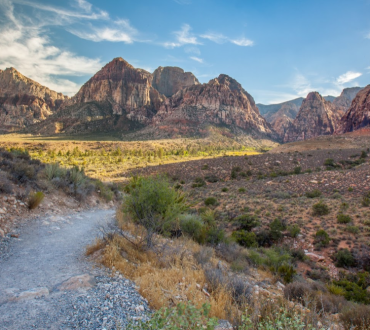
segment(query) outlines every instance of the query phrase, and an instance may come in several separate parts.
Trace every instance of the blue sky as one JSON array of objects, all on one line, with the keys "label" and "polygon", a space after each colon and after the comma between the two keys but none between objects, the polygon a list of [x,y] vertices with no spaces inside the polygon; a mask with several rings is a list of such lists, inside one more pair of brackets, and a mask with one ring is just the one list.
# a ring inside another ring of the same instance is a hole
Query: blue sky
[{"label": "blue sky", "polygon": [[343,88],[370,84],[370,0],[278,0],[122,0],[118,1],[106,0],[0,0],[0,70],[12,66],[27,76],[57,91],[72,95],[99,69],[115,57],[122,57],[135,66],[152,72],[159,66],[178,66],[195,74],[201,82],[206,82],[222,73],[227,74],[239,81],[258,103],[275,103],[306,95],[311,91],[317,91],[324,95],[338,95]]}]

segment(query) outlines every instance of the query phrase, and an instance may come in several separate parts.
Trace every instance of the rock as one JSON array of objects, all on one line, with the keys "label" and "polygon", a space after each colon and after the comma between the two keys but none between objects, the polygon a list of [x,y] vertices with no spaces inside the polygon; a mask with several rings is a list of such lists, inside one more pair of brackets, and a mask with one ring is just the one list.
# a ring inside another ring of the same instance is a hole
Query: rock
[{"label": "rock", "polygon": [[314,253],[309,252],[304,254],[309,257],[312,261],[319,262],[325,261],[325,257],[318,255]]},{"label": "rock", "polygon": [[0,208],[0,214],[6,214],[6,211],[2,208]]},{"label": "rock", "polygon": [[350,107],[353,100],[356,96],[362,89],[361,87],[354,87],[350,88],[344,88],[340,96],[334,99],[332,103],[338,108],[339,108],[344,112],[346,112]]},{"label": "rock", "polygon": [[156,131],[165,132],[166,130],[177,133],[192,133],[199,132],[201,125],[210,124],[226,124],[258,135],[276,138],[278,137],[271,127],[259,113],[252,96],[246,92],[238,82],[227,75],[221,74],[221,75],[205,84],[192,86],[181,90],[171,97],[163,102],[158,112],[154,117],[151,125],[159,129]]},{"label": "rock", "polygon": [[170,97],[175,94],[180,90],[184,88],[189,87],[193,85],[198,85],[199,83],[198,79],[190,72],[186,72],[182,69],[177,67],[158,67],[153,73],[153,87],[158,90],[158,92],[166,96],[166,97]]},{"label": "rock", "polygon": [[96,283],[95,278],[88,274],[83,274],[81,275],[75,276],[61,283],[57,288],[60,291],[85,290],[87,290],[93,287]]},{"label": "rock", "polygon": [[233,326],[226,320],[219,320],[218,325],[213,329],[216,330],[233,330]]},{"label": "rock", "polygon": [[135,311],[138,313],[144,311],[144,306],[142,305],[137,306],[135,307]]},{"label": "rock", "polygon": [[347,132],[351,132],[370,125],[370,84],[363,89],[359,92],[353,100],[351,105],[347,112],[344,115],[341,120],[335,133],[338,134],[342,134]]},{"label": "rock", "polygon": [[343,114],[343,111],[335,107],[331,102],[327,101],[317,92],[311,92],[303,102],[297,116],[284,135],[284,142],[290,142],[309,139],[322,135],[328,135],[333,134],[338,125],[340,119]]},{"label": "rock", "polygon": [[4,131],[11,131],[15,129],[21,129],[45,119],[59,109],[62,103],[69,98],[60,93],[55,92],[24,76],[13,68],[8,68],[0,72],[0,129]]},{"label": "rock", "polygon": [[17,234],[11,234],[11,237],[14,238],[19,238],[19,235]]},{"label": "rock", "polygon": [[5,237],[5,233],[0,227],[0,237]]},{"label": "rock", "polygon": [[35,288],[25,291],[21,292],[16,298],[16,300],[21,300],[32,299],[38,297],[45,296],[49,295],[49,291],[48,288],[44,287],[39,287],[41,288]]},{"label": "rock", "polygon": [[276,286],[279,288],[277,289],[284,290],[285,286],[286,285],[282,284],[279,280],[276,284]]}]

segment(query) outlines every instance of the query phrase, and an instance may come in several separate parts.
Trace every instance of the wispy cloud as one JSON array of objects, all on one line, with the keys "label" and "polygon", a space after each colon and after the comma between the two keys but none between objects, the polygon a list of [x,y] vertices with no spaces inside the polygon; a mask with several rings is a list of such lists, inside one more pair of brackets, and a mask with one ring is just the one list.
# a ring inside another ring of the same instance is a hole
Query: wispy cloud
[{"label": "wispy cloud", "polygon": [[247,39],[243,37],[242,38],[231,40],[230,41],[235,44],[239,46],[245,46],[243,47],[249,46],[253,46],[254,44],[255,43],[251,40]]},{"label": "wispy cloud", "polygon": [[370,32],[368,35],[367,34],[365,38],[370,39]]},{"label": "wispy cloud", "polygon": [[201,45],[196,36],[191,33],[191,28],[189,24],[183,24],[181,30],[173,32],[173,33],[176,37],[176,41],[174,42],[165,42],[163,45],[167,48],[173,48],[182,46],[187,45]]},{"label": "wispy cloud", "polygon": [[305,76],[300,73],[296,73],[294,77],[292,82],[292,86],[291,86],[298,96],[305,97],[306,97],[307,94],[313,90],[313,89],[310,82]]},{"label": "wispy cloud", "polygon": [[208,32],[209,33],[201,34],[200,37],[202,37],[200,38],[207,39],[216,43],[221,44],[226,42],[227,40],[228,42],[228,38],[222,34],[218,33]]},{"label": "wispy cloud", "polygon": [[[60,23],[58,14],[55,13],[55,20],[52,16],[47,19],[41,17],[41,22],[37,16],[32,19],[27,19],[15,11],[13,2],[9,0],[0,0],[0,47],[2,50],[0,53],[0,66],[2,69],[13,66],[23,74],[57,91],[70,95],[75,93],[79,87],[76,83],[69,79],[69,76],[80,76],[93,74],[102,67],[101,59],[94,59],[83,56],[79,56],[67,50],[62,49],[53,45],[52,40],[45,35],[44,30],[44,26]],[[83,1],[79,1],[79,5],[85,6],[85,10],[93,10]]]},{"label": "wispy cloud", "polygon": [[185,52],[191,54],[200,55],[201,53],[200,49],[197,47],[192,46],[188,46],[186,47],[185,48]]},{"label": "wispy cloud", "polygon": [[362,76],[362,73],[358,72],[349,71],[339,76],[336,80],[337,84],[342,85],[346,83],[350,82],[359,77]]},{"label": "wispy cloud", "polygon": [[189,58],[192,59],[194,61],[198,62],[199,63],[203,63],[203,59],[202,59],[198,57],[193,56]]},{"label": "wispy cloud", "polygon": [[122,19],[121,20],[113,22],[113,25],[111,27],[105,26],[98,27],[92,26],[86,30],[82,30],[79,28],[72,28],[66,29],[71,33],[83,39],[90,40],[96,42],[106,41],[115,42],[122,42],[130,44],[136,41],[136,36],[138,35],[138,31],[130,25],[130,21]]}]

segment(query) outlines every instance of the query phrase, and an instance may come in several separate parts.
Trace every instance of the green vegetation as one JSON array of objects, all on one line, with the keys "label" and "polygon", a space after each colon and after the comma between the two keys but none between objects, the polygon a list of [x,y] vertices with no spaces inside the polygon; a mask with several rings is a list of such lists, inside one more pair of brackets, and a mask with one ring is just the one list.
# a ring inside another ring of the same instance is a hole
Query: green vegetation
[{"label": "green vegetation", "polygon": [[326,204],[322,201],[320,201],[312,206],[313,211],[313,215],[316,216],[320,216],[329,214],[330,212],[328,205]]},{"label": "green vegetation", "polygon": [[45,196],[43,192],[39,191],[31,194],[30,195],[28,199],[27,204],[29,209],[34,209],[38,207],[41,203],[43,201],[44,197]]},{"label": "green vegetation", "polygon": [[232,234],[233,239],[239,244],[242,246],[249,248],[253,247],[257,247],[258,245],[256,238],[256,234],[253,232],[249,232],[245,230],[240,230],[238,231],[234,231]]},{"label": "green vegetation", "polygon": [[213,206],[217,204],[217,199],[213,197],[210,197],[206,198],[204,202],[206,206]]},{"label": "green vegetation", "polygon": [[337,252],[334,257],[336,261],[336,266],[339,267],[351,267],[355,265],[355,260],[351,252],[347,249],[344,249]]},{"label": "green vegetation", "polygon": [[313,190],[308,192],[307,191],[305,195],[307,196],[305,197],[312,198],[317,198],[321,196],[322,194],[320,190],[316,189]]},{"label": "green vegetation", "polygon": [[351,222],[352,220],[350,216],[348,215],[342,214],[344,213],[339,213],[337,216],[337,222],[341,224],[346,224]]},{"label": "green vegetation", "polygon": [[317,247],[324,247],[328,246],[330,242],[330,238],[328,234],[325,230],[321,229],[317,231],[314,238],[314,242]]}]

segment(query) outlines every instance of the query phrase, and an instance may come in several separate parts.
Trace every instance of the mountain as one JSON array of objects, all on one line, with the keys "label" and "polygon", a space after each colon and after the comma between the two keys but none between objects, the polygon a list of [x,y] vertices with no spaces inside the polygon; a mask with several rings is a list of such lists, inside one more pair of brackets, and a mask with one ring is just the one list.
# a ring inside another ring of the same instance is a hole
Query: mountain
[{"label": "mountain", "polygon": [[369,85],[359,91],[353,100],[350,107],[346,112],[342,118],[335,133],[338,134],[342,134],[347,132],[351,132],[370,125],[370,85]]},{"label": "mountain", "polygon": [[305,99],[301,97],[296,99],[277,104],[274,104],[266,105],[258,103],[257,106],[259,109],[261,115],[263,115],[268,121],[268,117],[270,117],[281,109],[284,105],[289,104],[287,105],[294,104],[298,110],[304,100]]},{"label": "mountain", "polygon": [[36,123],[44,120],[58,110],[64,102],[68,100],[68,97],[54,91],[26,77],[13,68],[8,68],[5,70],[0,70],[0,132],[7,132],[22,129]]},{"label": "mountain", "polygon": [[62,105],[59,111],[42,122],[35,124],[28,130],[32,133],[49,134],[65,133],[74,134],[93,132],[108,132],[115,131],[124,134],[136,132],[135,138],[142,138],[149,131],[154,133],[149,135],[156,139],[165,136],[185,136],[204,135],[210,126],[228,130],[225,134],[232,136],[243,135],[276,139],[277,136],[265,119],[260,115],[253,98],[242,87],[237,81],[225,75],[221,75],[205,84],[200,84],[194,75],[179,68],[169,67],[160,67],[152,74],[144,70],[135,68],[121,58],[116,58],[105,66],[83,85],[77,94]]},{"label": "mountain", "polygon": [[291,125],[286,131],[284,137],[284,142],[290,142],[309,139],[321,135],[328,135],[333,134],[343,114],[342,110],[337,108],[334,104],[326,100],[317,92],[312,92],[307,95],[305,100],[303,101],[298,114]]},{"label": "mountain", "polygon": [[258,109],[252,96],[246,92],[236,80],[226,75],[222,74],[216,78],[209,81],[208,83],[195,85],[180,90],[174,95],[163,102],[158,112],[154,117],[151,126],[161,127],[161,131],[166,130],[172,131],[174,128],[185,134],[190,134],[195,133],[206,124],[226,125],[241,129],[255,136],[262,135],[276,138],[276,135],[266,121],[260,114]]},{"label": "mountain", "polygon": [[340,96],[334,99],[332,103],[338,108],[345,112],[350,108],[352,101],[356,96],[362,89],[361,87],[354,87],[350,88],[344,88]]},{"label": "mountain", "polygon": [[333,102],[337,97],[329,95],[327,96],[323,96],[323,97],[326,101]]},{"label": "mountain", "polygon": [[193,85],[198,85],[199,83],[198,79],[190,72],[186,72],[182,69],[177,67],[158,67],[153,73],[153,81],[152,85],[158,92],[166,96],[166,97],[170,97],[175,94],[180,90],[184,88],[189,87]]}]

